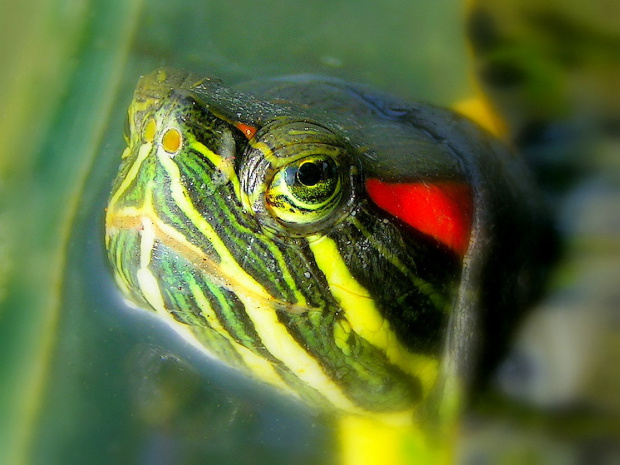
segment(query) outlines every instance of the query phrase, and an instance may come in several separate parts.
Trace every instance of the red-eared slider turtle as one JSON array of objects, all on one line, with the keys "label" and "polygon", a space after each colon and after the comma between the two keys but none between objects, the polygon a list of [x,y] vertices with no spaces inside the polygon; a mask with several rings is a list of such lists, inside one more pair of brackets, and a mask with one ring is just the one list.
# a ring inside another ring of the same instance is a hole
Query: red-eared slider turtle
[{"label": "red-eared slider turtle", "polygon": [[141,79],[129,110],[125,149],[106,213],[106,245],[119,287],[133,304],[154,310],[216,358],[315,405],[352,414],[377,416],[389,423],[431,423],[446,402],[452,405],[462,400],[461,389],[483,380],[501,357],[515,322],[540,288],[555,244],[544,205],[522,162],[487,133],[453,112],[429,105],[407,103],[365,87],[308,75],[240,85],[244,92],[223,86],[218,80],[163,68]]},{"label": "red-eared slider turtle", "polygon": [[[261,124],[261,114],[315,124],[314,137],[330,136],[345,159],[356,160],[358,167],[339,183],[338,196],[317,207],[351,214],[364,207],[362,219],[375,218],[362,251],[399,259],[415,248],[416,271],[408,271],[411,260],[399,269],[418,279],[412,289],[430,290],[421,283],[426,278],[439,292],[405,296],[401,287],[393,290],[407,302],[428,298],[424,316],[434,330],[407,338],[404,326],[416,327],[413,311],[397,322],[391,307],[379,306],[371,294],[396,265],[377,260],[377,283],[353,276],[336,297],[319,258],[308,272],[323,277],[325,286],[303,289],[300,274],[289,273],[283,285],[256,280],[260,270],[249,270],[241,283],[217,278],[212,285],[231,295],[253,279],[261,307],[272,310],[290,343],[278,355],[306,354],[306,362],[322,369],[361,416],[413,418],[428,426],[436,417],[435,406],[451,407],[442,385],[445,380],[471,384],[476,395],[503,348],[505,332],[496,325],[512,326],[511,317],[485,305],[524,309],[510,294],[529,300],[538,291],[527,281],[544,268],[523,262],[522,275],[509,277],[521,258],[512,246],[545,230],[511,223],[538,216],[537,193],[508,168],[523,166],[484,134],[448,111],[410,104],[346,82],[359,81],[414,99],[450,104],[472,93],[466,82],[462,2],[389,2],[380,6],[370,2],[236,2],[142,2],[37,0],[12,6],[19,15],[0,14],[6,33],[0,89],[5,117],[0,129],[4,155],[0,159],[0,346],[4,353],[0,381],[0,463],[330,463],[336,454],[336,432],[324,415],[314,414],[206,358],[168,330],[152,312],[139,312],[124,305],[109,271],[102,241],[105,206],[122,149],[121,124],[138,76],[163,66],[193,70],[198,77],[173,83],[169,88],[204,100],[193,85],[218,91],[209,101],[226,144],[240,147],[276,127]],[[509,135],[537,166],[543,183],[554,182],[554,210],[562,214],[573,259],[553,281],[561,293],[546,294],[545,305],[617,308],[613,284],[617,263],[617,227],[613,223],[617,183],[613,150],[592,150],[597,156],[578,158],[611,184],[587,183],[567,197],[562,150],[549,151],[547,141],[565,141],[580,154],[584,133],[565,129],[566,115],[579,124],[594,122],[614,131],[616,75],[617,29],[607,21],[616,17],[611,2],[590,2],[582,15],[576,2],[478,2],[470,26],[486,96],[498,94]],[[508,364],[500,370],[500,382],[527,399],[573,406],[595,371],[606,376],[589,391],[602,406],[617,405],[617,340],[611,311],[541,313],[553,318],[533,318]],[[481,403],[470,409],[463,442],[475,460],[514,459],[508,451],[519,449],[520,457],[583,457],[618,425],[595,420],[582,424],[536,410],[528,412],[484,395]],[[243,224],[271,243],[252,255],[265,257],[298,244],[310,264],[330,242],[352,271],[354,254],[333,231],[319,246],[302,243],[334,226],[344,234],[350,222],[333,223],[330,214],[314,216],[318,229],[292,221],[301,210],[286,210],[291,175],[270,163],[256,172],[270,178],[280,205],[263,207],[247,195],[240,217],[256,209],[259,220]],[[222,359],[237,361],[242,372],[247,359],[291,393],[332,410],[321,389],[304,389],[303,373],[267,358],[278,348],[256,344],[258,332],[225,337],[259,325],[242,321],[197,336],[212,337]],[[309,338],[314,333],[294,324],[321,314],[290,304],[290,298],[322,298],[336,308],[355,280],[391,332],[372,333],[343,311],[334,316],[333,339]],[[152,126],[153,131],[133,128],[129,127],[133,147],[157,144],[165,152],[150,158],[154,171],[174,168],[188,148],[185,132]],[[381,167],[381,143],[402,148],[420,135],[422,160],[439,156],[437,165]],[[215,192],[229,188],[241,165],[210,148],[221,175],[210,187]],[[362,395],[365,381],[382,386],[366,364],[373,358],[389,376],[390,400]],[[237,88],[249,77],[285,75],[302,72],[338,75],[346,81],[299,78],[277,82],[261,79]],[[336,172],[320,160],[301,170],[304,188],[330,184],[316,173]],[[410,444],[398,455],[359,446],[353,448],[382,463],[412,457]],[[377,231],[396,231],[386,241],[403,237],[403,249],[381,250],[372,241]],[[549,423],[561,433],[548,442],[531,432],[529,426]],[[383,431],[368,441],[367,431],[351,429],[351,437],[371,444],[389,441]],[[159,292],[161,284],[147,286],[154,261],[143,264],[138,284]],[[489,326],[468,333],[458,315],[475,317]],[[439,206],[451,231],[419,211]],[[226,110],[239,91],[252,97],[235,106],[246,109],[240,115]],[[429,370],[402,371],[402,361],[428,362]],[[417,211],[397,205],[402,196],[417,200]],[[569,164],[572,180],[584,179],[580,164]],[[176,316],[199,324],[204,315],[184,312]],[[140,235],[146,260],[149,221]],[[302,86],[308,87],[306,104],[296,104]],[[230,199],[261,184],[230,190]],[[184,286],[164,290],[182,300]],[[489,257],[480,252],[482,239],[489,239]],[[342,362],[344,371],[327,372],[328,365]],[[504,301],[491,279],[507,287]],[[319,85],[329,92],[322,102],[315,95]],[[222,76],[224,84],[203,80],[206,75]],[[277,271],[287,262],[282,258],[266,268]],[[576,435],[586,447],[570,447]],[[286,228],[296,231],[292,240],[282,233]],[[466,299],[468,291],[487,302]],[[183,194],[170,205],[179,209]],[[151,225],[166,212],[157,210]],[[562,80],[567,69],[574,79]],[[189,227],[181,220],[173,228]]]}]

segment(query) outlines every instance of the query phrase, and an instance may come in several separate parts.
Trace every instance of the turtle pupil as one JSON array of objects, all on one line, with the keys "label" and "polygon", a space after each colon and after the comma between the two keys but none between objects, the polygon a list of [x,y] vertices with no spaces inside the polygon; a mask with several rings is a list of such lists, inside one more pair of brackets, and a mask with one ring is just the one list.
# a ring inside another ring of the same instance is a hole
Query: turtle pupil
[{"label": "turtle pupil", "polygon": [[316,163],[312,162],[307,162],[299,166],[297,173],[297,179],[299,183],[305,186],[313,186],[319,183],[323,176],[325,166],[324,162],[320,165]]}]

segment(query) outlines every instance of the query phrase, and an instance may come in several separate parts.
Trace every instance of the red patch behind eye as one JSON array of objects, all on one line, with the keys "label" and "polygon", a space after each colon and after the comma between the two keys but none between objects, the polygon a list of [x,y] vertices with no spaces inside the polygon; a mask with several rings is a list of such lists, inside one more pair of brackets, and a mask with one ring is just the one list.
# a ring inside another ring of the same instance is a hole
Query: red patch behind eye
[{"label": "red patch behind eye", "polygon": [[443,182],[433,184],[419,183],[389,183],[370,178],[366,182],[366,189],[374,203],[379,207],[392,215],[397,217],[416,229],[435,238],[455,251],[462,257],[466,253],[469,242],[473,212],[472,194],[469,186],[465,183]]}]

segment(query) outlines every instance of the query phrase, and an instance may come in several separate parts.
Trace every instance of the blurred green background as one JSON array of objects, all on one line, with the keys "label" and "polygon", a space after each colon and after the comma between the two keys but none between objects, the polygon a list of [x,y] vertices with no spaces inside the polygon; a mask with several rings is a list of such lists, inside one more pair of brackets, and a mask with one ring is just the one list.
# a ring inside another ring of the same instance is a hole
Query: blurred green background
[{"label": "blurred green background", "polygon": [[[125,112],[138,77],[160,66],[180,67],[233,82],[255,77],[299,73],[327,74],[370,84],[406,98],[449,104],[472,95],[472,61],[467,52],[464,2],[457,0],[313,1],[137,0],[0,0],[0,230],[0,464],[169,464],[335,463],[337,450],[332,422],[247,381],[199,355],[149,314],[126,307],[116,292],[105,262],[102,243],[104,206],[123,146],[122,133]],[[509,16],[507,29],[521,45],[508,49],[548,86],[531,92],[492,88],[504,109],[517,107],[516,122],[536,108],[552,108],[545,116],[587,127],[599,126],[599,104],[588,98],[594,92],[605,107],[605,134],[580,140],[577,163],[571,162],[572,184],[552,196],[569,249],[551,290],[527,324],[497,382],[503,390],[558,419],[568,406],[585,406],[596,421],[550,441],[499,420],[470,421],[464,438],[464,460],[498,456],[517,448],[511,463],[584,463],[579,460],[610,448],[604,457],[615,457],[620,402],[617,361],[620,351],[620,295],[616,289],[620,278],[620,177],[615,94],[618,34],[609,18],[620,18],[615,2],[600,0],[576,8],[577,2],[545,1],[521,2],[556,11],[566,7],[570,17],[588,27],[578,29],[591,73],[571,72],[572,80],[562,78],[565,69],[547,65],[557,59],[552,40],[523,29],[511,10],[516,2],[478,2]],[[494,57],[482,57],[478,67]]]}]

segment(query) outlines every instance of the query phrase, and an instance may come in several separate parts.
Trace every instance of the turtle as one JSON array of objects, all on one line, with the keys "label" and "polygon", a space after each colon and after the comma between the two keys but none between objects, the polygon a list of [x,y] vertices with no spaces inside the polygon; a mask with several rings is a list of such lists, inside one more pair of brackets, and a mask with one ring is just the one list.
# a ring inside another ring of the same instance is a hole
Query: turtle
[{"label": "turtle", "polygon": [[220,81],[172,69],[161,69],[141,78],[128,113],[125,151],[106,211],[106,246],[118,286],[134,305],[151,309],[171,322],[172,326],[217,359],[318,407],[379,418],[388,423],[416,423],[422,426],[449,404],[457,403],[498,364],[519,314],[539,292],[553,257],[554,231],[540,196],[520,159],[462,116],[427,104],[410,104],[363,86],[316,76],[301,76],[240,84],[246,92],[223,86]]},{"label": "turtle", "polygon": [[[79,461],[81,457],[117,458],[158,456],[159,460],[191,456],[185,445],[229,443],[249,464],[280,437],[278,457],[323,458],[330,457],[331,431],[314,416],[300,423],[296,418],[307,418],[304,410],[268,393],[255,393],[261,389],[211,365],[205,368],[202,359],[165,331],[157,321],[136,311],[125,311],[107,271],[101,267],[102,208],[111,186],[101,179],[116,170],[122,114],[137,76],[165,62],[190,69],[217,68],[218,74],[239,75],[239,66],[226,67],[209,31],[193,27],[202,15],[181,13],[182,5],[162,12],[162,6],[153,2],[139,15],[136,1],[121,5],[105,3],[92,14],[80,10],[68,17],[68,8],[58,8],[59,17],[36,23],[48,10],[26,15],[33,20],[14,22],[33,32],[28,41],[14,41],[22,59],[11,60],[22,83],[43,91],[30,94],[38,98],[35,106],[27,99],[23,114],[10,97],[7,107],[14,116],[2,127],[7,153],[35,153],[37,163],[20,165],[20,157],[4,157],[2,167],[16,177],[3,176],[4,226],[16,223],[15,236],[20,236],[18,253],[3,290],[3,339],[7,352],[3,386],[20,394],[14,398],[3,396],[2,410],[5,423],[0,451],[7,463],[30,463],[11,454],[17,450],[42,463]],[[451,56],[450,72],[440,72],[435,80],[444,85],[431,99],[445,104],[455,95],[442,78],[459,75],[459,52]],[[138,19],[143,23],[129,66],[125,69],[127,83],[119,84],[126,44]],[[382,56],[395,60],[381,72],[386,75],[405,69],[405,63],[391,53],[399,47],[386,47],[372,34]],[[28,62],[28,50],[55,43],[56,36],[68,41],[45,59]],[[265,74],[264,60],[250,60],[260,46],[234,49],[234,55],[243,57],[254,69],[248,75]],[[321,68],[339,74],[355,60],[320,56]],[[299,61],[291,68],[313,68],[299,57],[313,55],[297,40],[288,50]],[[163,22],[180,25],[174,34],[156,33],[144,25]],[[86,177],[88,160],[101,144],[101,153],[85,189],[80,187]],[[358,71],[358,79],[374,81],[377,87],[390,88],[392,81]],[[62,71],[41,83],[48,63],[57,63]],[[46,35],[62,15],[63,33],[46,40]],[[414,75],[431,74],[437,60],[429,59]],[[240,8],[231,25],[248,21],[247,9]],[[112,115],[108,132],[94,115]],[[346,34],[348,20],[356,15],[338,15],[338,23]],[[267,23],[255,20],[252,28],[237,28],[236,37]],[[207,38],[200,46],[186,45],[189,36]],[[111,111],[114,92],[120,87],[120,105]],[[21,211],[24,198],[33,212],[32,219]],[[211,450],[201,450],[198,456],[218,458]],[[19,73],[35,63],[39,73]],[[497,4],[484,6],[488,13],[504,8]],[[126,352],[127,341],[138,341],[133,352]],[[443,11],[440,23],[451,24],[449,14]],[[359,47],[368,57],[373,55],[373,47]],[[184,406],[184,420],[172,414]],[[531,144],[532,126],[522,140]],[[512,36],[493,45],[515,43]],[[236,444],[245,444],[252,452],[245,454]],[[432,11],[426,23],[438,23]],[[136,433],[135,424],[150,425]],[[407,88],[418,86],[422,80],[407,83]],[[61,93],[64,78],[71,86]],[[81,55],[71,58],[70,50],[78,50]],[[84,25],[92,34],[80,35]],[[421,41],[410,53],[424,48]],[[3,83],[2,89],[20,89]],[[157,49],[156,59],[148,54]],[[3,259],[3,271],[10,262]],[[136,60],[135,49],[143,54]]]}]

